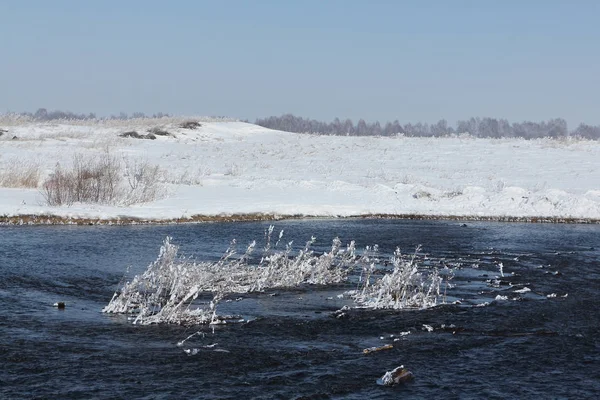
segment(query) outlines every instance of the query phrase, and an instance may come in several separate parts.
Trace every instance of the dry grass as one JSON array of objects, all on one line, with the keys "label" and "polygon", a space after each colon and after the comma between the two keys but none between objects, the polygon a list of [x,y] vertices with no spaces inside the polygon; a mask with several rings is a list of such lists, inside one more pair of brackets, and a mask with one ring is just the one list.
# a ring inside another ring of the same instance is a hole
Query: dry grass
[{"label": "dry grass", "polygon": [[21,161],[19,160],[11,160],[5,163],[0,170],[0,187],[17,188],[37,188],[41,177],[41,171],[39,163]]},{"label": "dry grass", "polygon": [[194,130],[201,127],[202,126],[198,121],[192,120],[187,120],[189,121],[185,121],[180,124],[179,127],[185,129],[189,129]]},{"label": "dry grass", "polygon": [[46,125],[73,125],[78,126],[83,125],[87,126],[132,129],[142,126],[155,125],[160,125],[165,126],[169,125],[178,126],[191,120],[199,123],[222,122],[239,122],[237,118],[203,116],[177,116],[157,118],[131,118],[126,120],[116,119],[101,119],[79,120],[63,120],[41,121],[36,121],[31,117],[14,114],[0,114],[0,124],[3,128],[27,124]]}]

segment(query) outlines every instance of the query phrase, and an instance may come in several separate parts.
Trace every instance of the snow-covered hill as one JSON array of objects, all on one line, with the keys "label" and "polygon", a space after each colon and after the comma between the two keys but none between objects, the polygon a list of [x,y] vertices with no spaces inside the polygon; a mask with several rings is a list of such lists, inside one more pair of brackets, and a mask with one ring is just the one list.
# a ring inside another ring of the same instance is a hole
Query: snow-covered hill
[{"label": "snow-covered hill", "polygon": [[[274,131],[251,124],[196,118],[203,125],[197,129],[184,129],[179,126],[183,119],[173,119],[96,122],[38,123],[0,120],[0,128],[6,131],[0,138],[0,175],[14,174],[17,170],[33,166],[41,171],[40,186],[57,164],[69,167],[76,153],[84,159],[107,152],[129,162],[146,161],[161,168],[158,178],[164,191],[160,199],[147,203],[123,206],[74,203],[70,206],[55,207],[47,206],[39,188],[0,188],[0,216],[51,214],[64,217],[113,218],[125,216],[148,219],[165,219],[205,215],[262,213],[282,215],[345,216],[372,214],[501,217],[539,217],[600,219],[600,141],[566,140],[474,139],[466,135],[454,138],[356,137],[315,136]],[[142,134],[156,126],[168,131],[173,136],[157,136],[154,141],[119,137],[121,133],[134,130]]]}]

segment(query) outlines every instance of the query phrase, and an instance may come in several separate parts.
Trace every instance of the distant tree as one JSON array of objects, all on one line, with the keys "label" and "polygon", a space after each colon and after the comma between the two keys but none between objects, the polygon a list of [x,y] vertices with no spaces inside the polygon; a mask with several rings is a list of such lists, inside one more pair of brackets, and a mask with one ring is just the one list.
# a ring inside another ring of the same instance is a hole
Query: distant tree
[{"label": "distant tree", "polygon": [[392,123],[388,122],[385,126],[383,133],[386,136],[391,136],[400,134],[404,133],[404,130],[400,124],[398,120],[394,120]]},{"label": "distant tree", "polygon": [[505,119],[500,119],[498,122],[498,127],[499,137],[512,137],[513,135],[513,131],[509,122]]},{"label": "distant tree", "polygon": [[333,134],[338,134],[342,129],[342,123],[338,117],[336,117],[330,125],[329,125],[327,134],[328,133]]},{"label": "distant tree", "polygon": [[449,134],[449,128],[446,120],[443,119],[439,121],[435,125],[431,126],[431,135],[434,136],[438,137],[445,136]]},{"label": "distant tree", "polygon": [[573,133],[573,135],[579,137],[588,139],[592,139],[596,140],[600,139],[600,126],[592,126],[585,124],[581,123]]},{"label": "distant tree", "polygon": [[48,115],[47,109],[45,108],[40,108],[35,112],[34,117],[37,120],[46,120]]},{"label": "distant tree", "polygon": [[431,136],[431,132],[430,127],[428,124],[424,124],[419,122],[420,123],[414,124],[415,125],[409,123],[404,126],[404,131],[405,135],[415,137],[424,137]]},{"label": "distant tree", "polygon": [[466,121],[458,121],[456,131],[456,133],[467,133],[474,136],[479,136],[479,120],[474,118],[472,118]]},{"label": "distant tree", "polygon": [[356,135],[361,136],[367,135],[368,133],[368,128],[366,122],[364,121],[366,120],[360,119],[357,124],[356,131]]},{"label": "distant tree", "polygon": [[565,137],[569,134],[568,133],[567,122],[563,119],[558,118],[554,119],[548,121],[547,126],[548,124],[547,131],[547,136],[552,138]]},{"label": "distant tree", "polygon": [[375,123],[371,124],[369,128],[369,132],[371,136],[381,136],[382,134],[382,129],[380,124],[377,120]]},{"label": "distant tree", "polygon": [[337,134],[348,135],[353,135],[355,130],[354,129],[354,125],[351,119],[346,119],[344,122],[343,126],[342,131]]}]

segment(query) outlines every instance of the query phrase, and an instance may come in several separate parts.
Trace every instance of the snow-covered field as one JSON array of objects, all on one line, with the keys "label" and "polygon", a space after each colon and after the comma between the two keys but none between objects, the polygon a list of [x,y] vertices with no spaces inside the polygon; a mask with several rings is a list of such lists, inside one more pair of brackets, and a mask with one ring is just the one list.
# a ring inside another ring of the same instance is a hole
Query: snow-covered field
[{"label": "snow-covered field", "polygon": [[[0,128],[8,131],[0,137],[0,177],[31,166],[40,168],[39,188],[0,188],[0,215],[52,215],[70,217],[109,219],[127,217],[159,220],[184,217],[260,213],[280,215],[345,216],[376,214],[493,217],[538,217],[600,219],[600,142],[577,140],[474,139],[466,135],[454,138],[358,137],[321,136],[274,131],[247,123],[194,118],[203,124],[196,130],[180,128],[181,118],[121,121],[46,123],[0,120]],[[86,158],[107,152],[130,163],[143,161],[160,166],[161,198],[151,202],[126,206],[89,204],[54,207],[46,205],[40,189],[42,184],[58,163],[69,168],[76,153]],[[158,136],[156,141],[117,137],[122,132],[135,130],[143,134],[152,127],[163,127],[174,136]]]}]

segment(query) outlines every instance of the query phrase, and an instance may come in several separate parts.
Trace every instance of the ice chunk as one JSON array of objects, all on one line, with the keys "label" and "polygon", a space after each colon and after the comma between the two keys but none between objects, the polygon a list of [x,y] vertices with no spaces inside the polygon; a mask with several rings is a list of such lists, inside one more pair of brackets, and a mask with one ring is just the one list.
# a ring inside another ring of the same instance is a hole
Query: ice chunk
[{"label": "ice chunk", "polygon": [[415,378],[411,372],[402,365],[390,371],[387,371],[382,377],[377,380],[377,384],[385,386],[390,386],[411,381]]}]

